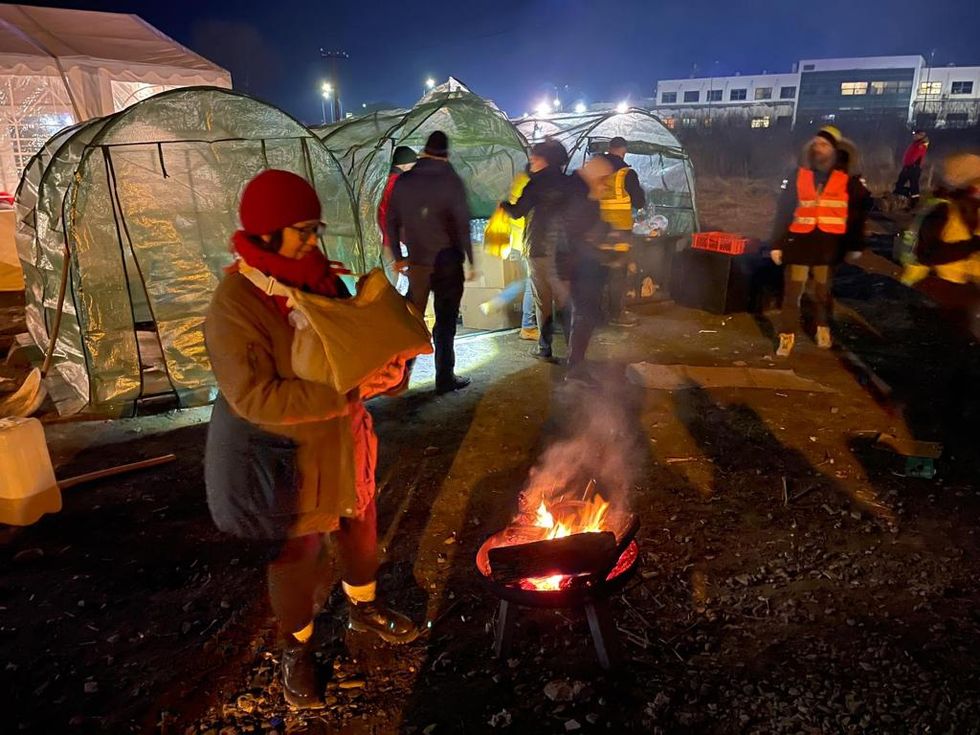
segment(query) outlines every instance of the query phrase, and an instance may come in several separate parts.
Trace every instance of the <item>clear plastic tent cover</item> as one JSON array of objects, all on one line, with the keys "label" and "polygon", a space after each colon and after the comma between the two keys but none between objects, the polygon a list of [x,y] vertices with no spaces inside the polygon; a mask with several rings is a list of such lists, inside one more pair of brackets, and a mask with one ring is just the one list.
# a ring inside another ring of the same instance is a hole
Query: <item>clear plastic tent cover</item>
[{"label": "clear plastic tent cover", "polygon": [[432,91],[411,110],[384,112],[316,130],[324,143],[342,163],[355,195],[366,259],[370,266],[380,263],[381,234],[376,223],[376,212],[386,182],[394,148],[404,144],[421,153],[427,136],[438,129],[444,131],[450,139],[450,161],[463,179],[466,186],[472,216],[477,219],[489,217],[501,199],[505,197],[513,178],[526,164],[526,141],[494,104],[458,86]]},{"label": "clear plastic tent cover", "polygon": [[647,214],[663,214],[668,220],[667,235],[685,235],[697,230],[697,218],[693,187],[693,169],[686,153],[678,140],[655,115],[643,110],[633,109],[624,113],[608,112],[556,115],[543,118],[526,118],[515,121],[518,128],[532,144],[550,137],[564,144],[570,155],[569,171],[579,168],[590,154],[603,149],[610,139],[618,135],[628,141],[627,163],[636,170],[653,211]]},{"label": "clear plastic tent cover", "polygon": [[85,409],[116,414],[130,409],[134,401],[159,392],[144,383],[152,352],[159,356],[167,390],[184,407],[205,404],[214,398],[214,382],[204,345],[202,324],[212,293],[231,258],[228,239],[237,227],[237,205],[243,184],[264,168],[284,168],[312,180],[324,206],[324,246],[330,258],[362,266],[350,193],[337,161],[305,127],[278,109],[223,89],[181,89],[154,97],[72,133],[47,165],[37,190],[35,237],[20,237],[21,259],[32,265],[27,300],[35,312],[28,325],[37,344],[46,346],[57,300],[65,242],[70,253],[69,289],[55,353],[55,367],[74,392],[74,405],[58,406],[62,413]]}]

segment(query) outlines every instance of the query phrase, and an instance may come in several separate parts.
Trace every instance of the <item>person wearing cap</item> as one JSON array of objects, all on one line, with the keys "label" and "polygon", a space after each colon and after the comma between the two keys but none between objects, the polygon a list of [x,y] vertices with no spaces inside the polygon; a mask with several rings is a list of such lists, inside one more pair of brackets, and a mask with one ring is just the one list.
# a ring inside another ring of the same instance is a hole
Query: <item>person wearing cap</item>
[{"label": "person wearing cap", "polygon": [[906,262],[902,280],[907,285],[913,286],[937,304],[946,320],[962,333],[980,342],[980,213],[980,156],[973,154],[956,154],[944,160],[942,183],[917,219],[912,231],[913,257]]},{"label": "person wearing cap", "polygon": [[383,252],[392,260],[396,272],[400,272],[407,264],[404,258],[401,242],[391,243],[386,226],[387,214],[391,196],[395,183],[400,175],[410,170],[418,160],[414,150],[406,146],[397,146],[393,152],[392,163],[377,211],[377,218],[382,237]]},{"label": "person wearing cap", "polygon": [[843,137],[835,126],[822,127],[805,147],[800,167],[784,180],[771,237],[773,262],[784,267],[784,287],[777,356],[788,357],[793,350],[800,321],[800,301],[808,280],[813,278],[817,347],[828,350],[832,345],[829,323],[832,309],[831,285],[834,267],[847,244],[861,242],[860,229],[864,221],[862,209],[865,198],[859,176],[850,176],[838,166],[838,149]]},{"label": "person wearing cap", "polygon": [[562,267],[562,259],[567,253],[564,223],[565,208],[568,194],[568,182],[563,170],[568,160],[567,152],[561,143],[549,139],[536,144],[531,148],[528,181],[515,203],[504,201],[499,204],[512,218],[527,217],[524,240],[538,329],[538,345],[530,351],[531,356],[547,362],[554,362],[553,343],[556,315],[560,322],[567,342],[570,334],[570,299],[568,278]]},{"label": "person wearing cap", "polygon": [[268,544],[267,589],[278,626],[284,696],[293,707],[323,707],[311,643],[314,630],[314,593],[330,579],[331,566],[326,537],[332,535],[348,605],[348,628],[374,634],[391,643],[408,643],[418,635],[412,621],[387,607],[375,594],[378,563],[375,493],[376,435],[363,401],[401,384],[404,367],[342,396],[327,385],[299,379],[292,367],[291,348],[295,331],[286,299],[260,291],[241,271],[242,263],[288,286],[331,298],[346,298],[349,294],[339,274],[347,272],[325,257],[318,246],[324,227],[318,195],[308,181],[288,171],[266,170],[250,181],[243,191],[239,208],[241,227],[231,238],[236,261],[216,288],[204,324],[206,346],[219,391],[211,417],[205,451],[205,480],[208,506],[216,526],[224,532]]},{"label": "person wearing cap", "polygon": [[922,167],[929,145],[929,139],[924,131],[916,130],[913,134],[913,140],[907,148],[903,156],[902,167],[894,188],[894,194],[909,197],[909,209],[913,209],[918,202],[920,195],[920,183]]},{"label": "person wearing cap", "polygon": [[[434,299],[435,322],[433,332],[436,392],[442,394],[463,388],[470,384],[470,379],[455,374],[454,342],[465,279],[476,278],[470,234],[470,215],[464,183],[449,162],[449,139],[443,131],[436,131],[428,136],[423,153],[413,168],[399,176],[392,191],[385,221],[388,243],[404,243],[407,250],[408,297],[420,313],[424,313],[431,293]],[[469,263],[469,274],[464,276],[464,261]]]},{"label": "person wearing cap", "polygon": [[[634,212],[646,208],[646,197],[636,171],[624,161],[628,151],[627,140],[617,135],[610,140],[606,153],[601,156],[612,165],[613,175],[606,180],[599,204],[602,218],[614,229],[622,233],[621,240],[630,241],[634,223]],[[625,309],[627,286],[627,267],[624,263],[609,269],[609,324],[621,327],[631,327],[636,325],[638,319]]]}]

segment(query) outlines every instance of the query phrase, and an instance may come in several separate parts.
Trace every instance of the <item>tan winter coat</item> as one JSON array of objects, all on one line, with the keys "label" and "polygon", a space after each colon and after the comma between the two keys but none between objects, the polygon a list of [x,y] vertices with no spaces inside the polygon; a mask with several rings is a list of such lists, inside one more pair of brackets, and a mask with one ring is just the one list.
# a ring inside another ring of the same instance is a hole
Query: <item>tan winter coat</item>
[{"label": "tan winter coat", "polygon": [[[274,302],[239,273],[228,274],[215,291],[205,325],[206,344],[220,393],[228,405],[216,404],[206,454],[206,474],[209,506],[218,527],[248,537],[294,536],[336,529],[339,516],[355,516],[366,503],[359,495],[373,496],[374,440],[369,417],[359,400],[340,395],[326,386],[298,379],[292,369],[290,355],[293,329]],[[353,425],[370,436],[370,458],[365,466],[364,454],[356,455]],[[286,529],[285,535],[270,529],[269,519]]]}]

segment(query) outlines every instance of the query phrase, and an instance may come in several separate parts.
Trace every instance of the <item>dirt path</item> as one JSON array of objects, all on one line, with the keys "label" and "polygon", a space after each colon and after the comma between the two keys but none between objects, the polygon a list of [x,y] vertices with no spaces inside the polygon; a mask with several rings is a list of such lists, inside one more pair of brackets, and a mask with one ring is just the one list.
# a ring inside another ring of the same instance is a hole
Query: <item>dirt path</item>
[{"label": "dirt path", "polygon": [[[206,426],[201,415],[49,428],[60,476],[174,450],[180,461],[148,473],[70,491],[63,512],[25,530],[3,532],[0,636],[7,723],[23,732],[199,732],[426,733],[976,731],[980,684],[972,656],[980,639],[976,451],[955,447],[936,481],[906,479],[898,458],[869,448],[873,432],[936,429],[935,390],[953,346],[924,310],[886,280],[851,271],[841,277],[837,339],[892,385],[894,402],[881,405],[837,352],[821,353],[805,340],[788,366],[836,391],[828,394],[736,390],[643,391],[626,384],[623,366],[636,361],[772,367],[766,330],[748,314],[720,318],[665,304],[647,308],[637,329],[602,331],[594,346],[601,388],[586,395],[561,382],[562,369],[532,362],[513,334],[461,342],[460,364],[475,386],[459,394],[435,399],[423,384],[405,398],[373,405],[381,442],[381,530],[391,532],[380,586],[393,602],[434,626],[418,643],[395,651],[343,633],[343,603],[335,591],[326,602],[316,639],[329,680],[329,709],[309,715],[282,707],[262,570],[263,549],[222,538],[212,529],[204,501],[200,466]],[[642,517],[640,571],[613,606],[627,660],[614,675],[598,672],[583,618],[574,611],[522,611],[510,659],[496,662],[490,655],[495,604],[478,583],[472,558],[483,539],[510,519],[519,489],[547,446],[576,433],[584,405],[593,415],[612,416],[618,433],[604,456],[589,457],[600,468],[628,458],[628,500]]]}]

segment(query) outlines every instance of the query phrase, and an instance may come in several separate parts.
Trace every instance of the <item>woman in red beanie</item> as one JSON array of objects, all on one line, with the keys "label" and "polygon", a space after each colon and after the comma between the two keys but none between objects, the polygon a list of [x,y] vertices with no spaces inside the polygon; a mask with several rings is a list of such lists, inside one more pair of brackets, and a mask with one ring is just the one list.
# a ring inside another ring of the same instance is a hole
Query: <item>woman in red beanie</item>
[{"label": "woman in red beanie", "polygon": [[[377,545],[374,477],[377,445],[371,419],[361,401],[400,384],[402,375],[341,395],[325,385],[298,379],[290,363],[294,329],[285,299],[265,294],[238,271],[237,260],[215,291],[205,325],[206,343],[219,390],[209,429],[204,463],[208,504],[217,528],[241,537],[270,540],[273,552],[268,569],[269,593],[282,644],[282,681],[286,700],[295,707],[323,707],[323,700],[309,643],[313,633],[315,590],[329,579],[330,559],[325,542],[332,537],[349,603],[349,628],[372,633],[393,644],[414,640],[418,630],[408,618],[387,608],[376,597]],[[239,211],[242,227],[231,240],[237,259],[289,286],[329,297],[344,298],[350,295],[338,274],[342,272],[317,247],[322,228],[320,203],[314,188],[297,174],[270,169],[256,176],[243,190]]]}]

